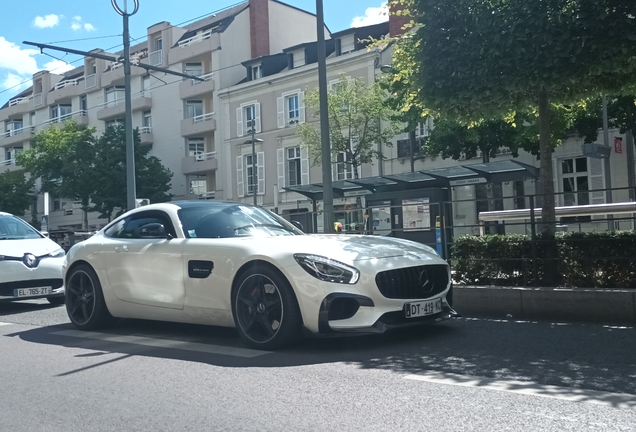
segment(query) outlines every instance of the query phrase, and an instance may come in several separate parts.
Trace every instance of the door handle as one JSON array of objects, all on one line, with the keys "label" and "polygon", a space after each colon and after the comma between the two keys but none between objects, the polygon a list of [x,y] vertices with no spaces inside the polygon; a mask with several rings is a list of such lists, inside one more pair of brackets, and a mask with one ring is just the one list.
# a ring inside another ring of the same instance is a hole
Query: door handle
[{"label": "door handle", "polygon": [[115,252],[128,252],[128,247],[126,246],[119,246],[115,247]]}]

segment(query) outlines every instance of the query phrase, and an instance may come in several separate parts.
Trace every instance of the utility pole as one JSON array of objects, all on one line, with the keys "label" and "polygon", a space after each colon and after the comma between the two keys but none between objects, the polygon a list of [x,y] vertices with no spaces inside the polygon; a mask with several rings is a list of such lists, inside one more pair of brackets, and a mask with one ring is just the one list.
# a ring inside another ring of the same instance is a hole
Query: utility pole
[{"label": "utility pole", "polygon": [[134,0],[134,10],[129,14],[127,6],[128,1],[124,0],[124,6],[123,11],[117,4],[117,0],[111,0],[112,5],[118,14],[123,17],[123,39],[124,51],[123,55],[124,59],[125,97],[125,122],[126,144],[126,162],[127,184],[127,211],[136,208],[136,184],[133,134],[132,125],[131,76],[130,53],[129,17],[135,14],[139,8],[139,0]]},{"label": "utility pole", "polygon": [[322,0],[316,0],[317,43],[318,74],[319,82],[320,108],[321,151],[322,171],[323,201],[323,232],[328,233],[334,232],[333,223],[334,216],[333,211],[333,193],[331,165],[331,150],[329,134],[329,119],[326,68],[326,53],[324,31],[324,21],[323,4]]},{"label": "utility pole", "polygon": [[[133,210],[136,206],[135,168],[134,161],[134,147],[132,121],[132,101],[130,81],[131,70],[130,51],[130,41],[128,23],[128,17],[135,14],[139,8],[139,0],[134,0],[134,7],[131,13],[127,12],[127,6],[128,0],[124,0],[124,6],[123,11],[117,4],[117,0],[110,0],[116,11],[123,17],[123,33],[124,51],[123,56],[119,58],[111,55],[101,54],[27,41],[23,41],[24,44],[39,47],[41,52],[45,49],[50,49],[58,51],[106,60],[112,62],[123,62],[125,78],[125,104],[126,154],[127,190],[127,210]],[[169,69],[140,63],[133,65],[145,69],[182,77],[199,81],[205,81],[202,78],[188,74],[173,71]]]}]

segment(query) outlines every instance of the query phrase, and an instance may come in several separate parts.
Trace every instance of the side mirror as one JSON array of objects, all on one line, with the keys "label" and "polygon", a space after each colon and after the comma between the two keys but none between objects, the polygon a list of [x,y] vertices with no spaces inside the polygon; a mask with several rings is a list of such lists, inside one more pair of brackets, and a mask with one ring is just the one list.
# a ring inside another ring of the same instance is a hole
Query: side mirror
[{"label": "side mirror", "polygon": [[164,224],[159,223],[151,223],[141,227],[139,230],[139,238],[164,238],[169,239],[173,237],[166,231]]},{"label": "side mirror", "polygon": [[303,226],[300,222],[296,220],[292,220],[291,222],[295,227],[304,232],[304,230]]}]

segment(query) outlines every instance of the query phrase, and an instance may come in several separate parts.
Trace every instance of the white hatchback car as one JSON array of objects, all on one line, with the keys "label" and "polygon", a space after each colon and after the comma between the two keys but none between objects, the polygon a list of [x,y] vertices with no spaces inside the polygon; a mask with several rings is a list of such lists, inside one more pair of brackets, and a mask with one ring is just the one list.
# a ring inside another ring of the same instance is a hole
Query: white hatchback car
[{"label": "white hatchback car", "polygon": [[43,235],[21,219],[8,213],[0,212],[0,301],[8,301],[38,298],[45,298],[52,304],[63,304],[65,300],[62,273],[65,252],[58,244]]}]

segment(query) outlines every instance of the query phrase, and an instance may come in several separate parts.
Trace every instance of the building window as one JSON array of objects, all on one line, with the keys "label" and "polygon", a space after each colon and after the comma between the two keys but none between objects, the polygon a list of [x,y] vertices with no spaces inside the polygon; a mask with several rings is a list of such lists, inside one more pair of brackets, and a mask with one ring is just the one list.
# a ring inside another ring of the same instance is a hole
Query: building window
[{"label": "building window", "polygon": [[288,64],[288,69],[290,70],[294,69],[294,57],[293,53],[289,53],[287,56]]},{"label": "building window", "polygon": [[242,103],[236,110],[237,126],[237,136],[250,135],[253,127],[254,129],[254,133],[261,133],[260,108],[260,103],[256,101]]},{"label": "building window", "polygon": [[81,97],[80,95],[80,111],[82,111],[81,115],[87,115],[88,105],[87,101],[87,97],[86,95],[82,95]]},{"label": "building window", "polygon": [[105,121],[106,129],[113,127],[112,128],[124,127],[125,124],[124,119],[116,119],[112,120]]},{"label": "building window", "polygon": [[125,99],[125,87],[121,86],[114,86],[106,89],[105,91],[106,107],[111,107],[123,102]]},{"label": "building window", "polygon": [[288,186],[292,186],[301,185],[301,152],[300,147],[292,147],[287,149],[287,164]]},{"label": "building window", "polygon": [[256,65],[258,66],[252,66],[251,71],[252,80],[256,80],[257,79],[262,78],[262,66],[260,65]]},{"label": "building window", "polygon": [[203,75],[203,67],[201,62],[193,62],[191,63],[185,63],[184,72],[186,74],[194,76],[199,76]]},{"label": "building window", "polygon": [[188,155],[191,156],[197,156],[204,153],[205,151],[205,147],[204,138],[189,138],[188,141]]},{"label": "building window", "polygon": [[162,40],[161,38],[157,38],[155,44],[155,50],[157,51],[162,50]]},{"label": "building window", "polygon": [[189,193],[194,195],[201,196],[207,193],[207,179],[205,175],[188,175],[189,181]]},{"label": "building window", "polygon": [[185,102],[186,106],[186,118],[192,118],[203,115],[203,100],[188,100]]},{"label": "building window", "polygon": [[523,180],[518,180],[513,183],[513,192],[515,199],[514,198],[515,209],[523,209],[527,208],[526,206],[525,189],[525,185]]},{"label": "building window", "polygon": [[247,194],[252,195],[257,193],[257,166],[252,154],[245,156],[246,173],[247,185]]},{"label": "building window", "polygon": [[287,115],[289,123],[298,123],[299,117],[299,94],[294,94],[296,95],[286,96]]},{"label": "building window", "polygon": [[19,134],[23,132],[23,124],[22,120],[10,120],[6,122],[5,123],[5,129],[6,135],[4,136],[13,136]]},{"label": "building window", "polygon": [[348,153],[344,152],[340,152],[337,157],[336,166],[336,180],[346,180],[354,178],[353,167],[351,158]]},{"label": "building window", "polygon": [[342,55],[342,50],[341,39],[337,38],[336,40],[335,38],[335,55],[338,56]]},{"label": "building window", "polygon": [[256,118],[255,111],[255,105],[251,105],[249,106],[245,106],[244,109],[244,114],[245,124],[247,129],[247,133],[250,134],[253,127],[255,127],[255,122]]},{"label": "building window", "polygon": [[562,179],[562,192],[564,192],[564,205],[568,206],[575,205],[586,205],[590,204],[589,194],[588,165],[587,157],[580,157],[578,158],[564,159],[561,161]]},{"label": "building window", "polygon": [[72,110],[71,105],[64,105],[60,104],[58,105],[54,105],[50,107],[50,117],[53,122],[60,122],[66,120],[70,117],[71,111]]},{"label": "building window", "polygon": [[14,161],[17,154],[21,153],[23,151],[23,147],[9,147],[5,149],[5,160]]}]

